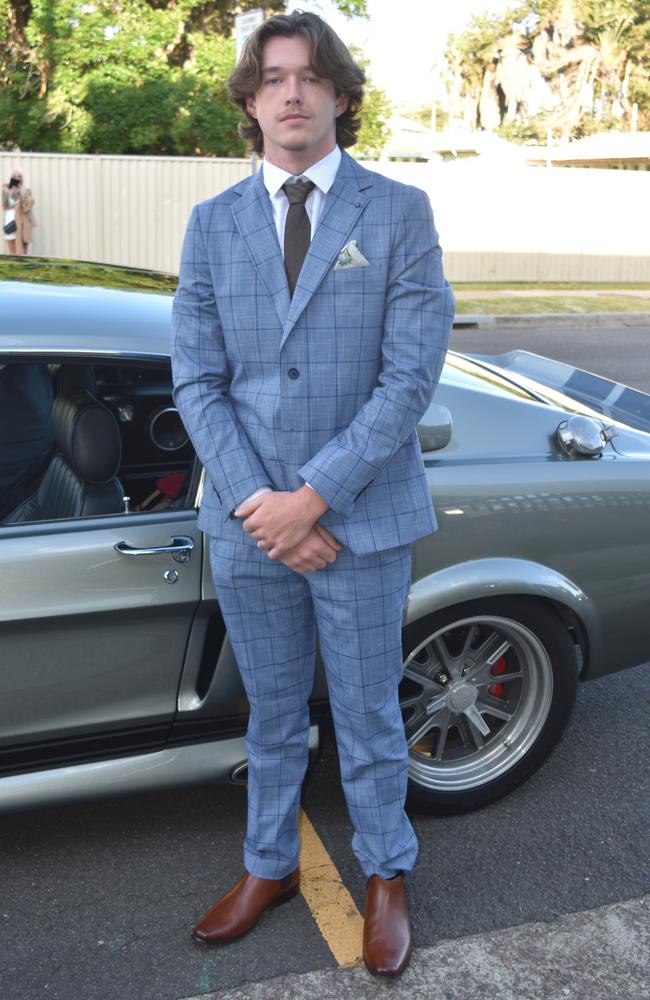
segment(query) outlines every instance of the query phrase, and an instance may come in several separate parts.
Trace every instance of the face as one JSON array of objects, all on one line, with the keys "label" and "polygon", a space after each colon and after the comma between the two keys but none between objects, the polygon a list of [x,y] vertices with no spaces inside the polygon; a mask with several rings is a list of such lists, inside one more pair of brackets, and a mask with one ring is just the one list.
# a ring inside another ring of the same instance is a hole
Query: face
[{"label": "face", "polygon": [[336,119],[347,109],[348,99],[342,96],[337,98],[333,82],[317,76],[310,66],[310,50],[308,41],[301,36],[287,37],[270,38],[263,48],[262,65],[262,82],[257,92],[247,100],[247,112],[257,120],[263,133],[265,158],[276,165],[294,172],[305,169],[331,152],[336,142]]}]

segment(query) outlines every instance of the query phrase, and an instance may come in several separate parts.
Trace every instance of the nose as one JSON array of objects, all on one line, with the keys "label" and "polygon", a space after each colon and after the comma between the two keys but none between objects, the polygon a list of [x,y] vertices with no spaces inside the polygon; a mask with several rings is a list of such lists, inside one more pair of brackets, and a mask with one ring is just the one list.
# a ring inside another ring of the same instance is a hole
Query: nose
[{"label": "nose", "polygon": [[300,79],[296,76],[290,75],[287,79],[287,88],[285,94],[285,100],[288,105],[299,104],[302,102],[302,88]]}]

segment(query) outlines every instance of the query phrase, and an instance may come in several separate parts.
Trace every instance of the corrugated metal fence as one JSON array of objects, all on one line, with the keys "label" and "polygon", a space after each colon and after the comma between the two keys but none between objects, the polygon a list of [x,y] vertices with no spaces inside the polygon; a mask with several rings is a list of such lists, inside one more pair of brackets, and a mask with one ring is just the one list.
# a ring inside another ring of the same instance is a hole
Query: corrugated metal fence
[{"label": "corrugated metal fence", "polygon": [[[650,172],[530,167],[477,159],[446,163],[366,163],[368,167],[424,189],[429,194],[445,253],[445,269],[452,281],[483,280],[650,281]],[[205,159],[182,157],[81,156],[56,154],[0,153],[0,175],[7,180],[13,167],[20,168],[35,197],[38,224],[30,250],[36,254],[101,261],[176,272],[184,228],[192,205],[225,189],[257,169],[251,159]]]},{"label": "corrugated metal fence", "polygon": [[35,199],[34,213],[38,223],[30,250],[34,254],[88,260],[177,272],[181,241],[191,208],[197,202],[227,188],[251,173],[253,167],[251,159],[212,159],[162,157],[94,156],[51,154],[0,154],[0,171],[5,184],[14,166],[22,171],[26,185],[32,189]]}]

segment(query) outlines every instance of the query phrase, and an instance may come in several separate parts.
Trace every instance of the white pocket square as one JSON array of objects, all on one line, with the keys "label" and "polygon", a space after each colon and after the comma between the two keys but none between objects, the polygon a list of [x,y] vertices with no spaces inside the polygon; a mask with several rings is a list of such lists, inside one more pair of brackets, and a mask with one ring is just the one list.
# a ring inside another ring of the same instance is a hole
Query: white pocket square
[{"label": "white pocket square", "polygon": [[340,251],[335,265],[334,270],[346,269],[369,266],[369,262],[364,256],[359,249],[356,240],[352,240]]}]

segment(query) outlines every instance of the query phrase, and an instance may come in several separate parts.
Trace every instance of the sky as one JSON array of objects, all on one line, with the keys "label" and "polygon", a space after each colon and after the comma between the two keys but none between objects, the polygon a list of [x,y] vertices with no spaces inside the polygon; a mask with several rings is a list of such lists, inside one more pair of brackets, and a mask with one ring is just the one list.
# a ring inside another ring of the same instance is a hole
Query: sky
[{"label": "sky", "polygon": [[429,103],[434,95],[434,64],[441,59],[448,33],[463,30],[473,14],[500,13],[516,4],[513,0],[368,0],[369,21],[349,20],[339,13],[328,0],[290,0],[289,9],[312,10],[325,18],[347,44],[357,44],[370,61],[370,74],[372,81],[385,90],[391,102],[416,106]]}]

